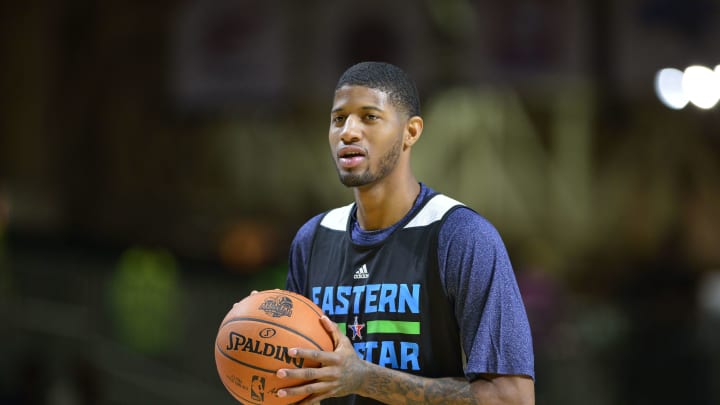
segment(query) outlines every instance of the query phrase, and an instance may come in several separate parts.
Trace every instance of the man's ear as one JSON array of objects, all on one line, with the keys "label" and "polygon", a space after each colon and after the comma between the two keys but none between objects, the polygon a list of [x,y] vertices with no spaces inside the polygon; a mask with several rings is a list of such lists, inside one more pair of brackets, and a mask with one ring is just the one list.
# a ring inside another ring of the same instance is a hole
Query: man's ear
[{"label": "man's ear", "polygon": [[404,144],[406,148],[413,146],[415,142],[419,139],[423,131],[424,124],[423,119],[419,116],[414,116],[409,118],[406,126]]}]

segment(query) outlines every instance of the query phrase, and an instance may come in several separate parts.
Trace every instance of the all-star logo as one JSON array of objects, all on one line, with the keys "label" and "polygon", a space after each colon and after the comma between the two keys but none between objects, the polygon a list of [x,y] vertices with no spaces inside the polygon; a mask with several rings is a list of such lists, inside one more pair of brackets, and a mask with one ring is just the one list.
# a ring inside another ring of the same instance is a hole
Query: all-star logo
[{"label": "all-star logo", "polygon": [[366,264],[364,264],[359,268],[358,268],[354,274],[354,279],[366,279],[370,276],[369,275]]},{"label": "all-star logo", "polygon": [[358,322],[358,318],[359,317],[355,316],[354,321],[355,322],[347,327],[352,330],[353,333],[352,340],[354,340],[358,337],[361,341],[362,339],[362,335],[361,331],[365,326],[365,324],[359,324]]},{"label": "all-star logo", "polygon": [[285,296],[275,296],[277,297],[268,298],[260,305],[259,309],[271,316],[277,318],[282,316],[286,316],[290,317],[292,314],[293,304],[291,299]]}]

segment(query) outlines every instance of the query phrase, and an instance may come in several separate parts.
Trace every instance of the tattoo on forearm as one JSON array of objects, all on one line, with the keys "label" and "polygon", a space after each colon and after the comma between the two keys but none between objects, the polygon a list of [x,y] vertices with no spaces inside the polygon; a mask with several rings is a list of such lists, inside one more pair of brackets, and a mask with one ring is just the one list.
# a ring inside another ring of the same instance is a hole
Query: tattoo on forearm
[{"label": "tattoo on forearm", "polygon": [[406,375],[399,379],[384,375],[373,374],[367,382],[366,392],[371,396],[389,403],[400,404],[478,404],[470,389],[470,384],[462,380],[444,379],[429,380],[410,375]]},{"label": "tattoo on forearm", "polygon": [[433,380],[426,384],[424,388],[424,403],[429,404],[445,403],[446,404],[479,404],[470,390],[470,386],[467,382],[448,379]]},{"label": "tattoo on forearm", "polygon": [[397,381],[383,375],[373,375],[369,380],[367,386],[368,393],[373,397],[386,399],[393,403],[417,403],[422,396],[422,386],[416,383],[411,379],[404,379]]}]

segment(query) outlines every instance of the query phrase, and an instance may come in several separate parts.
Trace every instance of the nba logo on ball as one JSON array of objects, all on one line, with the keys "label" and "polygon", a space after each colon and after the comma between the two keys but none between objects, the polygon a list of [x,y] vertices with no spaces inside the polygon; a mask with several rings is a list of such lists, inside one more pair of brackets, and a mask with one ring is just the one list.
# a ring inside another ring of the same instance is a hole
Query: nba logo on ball
[{"label": "nba logo on ball", "polygon": [[258,401],[263,402],[264,400],[265,378],[255,375],[252,377],[251,394],[251,398]]},{"label": "nba logo on ball", "polygon": [[277,369],[288,368],[317,367],[321,364],[311,360],[292,357],[289,353],[290,348],[300,348],[329,351],[334,349],[331,338],[320,322],[320,318],[323,314],[319,307],[304,296],[283,290],[269,290],[255,293],[235,304],[222,321],[215,342],[215,360],[219,376],[225,387],[235,399],[244,404],[263,405],[280,405],[301,401],[305,396],[279,398],[275,395],[279,389],[303,384],[303,380],[276,378]]}]

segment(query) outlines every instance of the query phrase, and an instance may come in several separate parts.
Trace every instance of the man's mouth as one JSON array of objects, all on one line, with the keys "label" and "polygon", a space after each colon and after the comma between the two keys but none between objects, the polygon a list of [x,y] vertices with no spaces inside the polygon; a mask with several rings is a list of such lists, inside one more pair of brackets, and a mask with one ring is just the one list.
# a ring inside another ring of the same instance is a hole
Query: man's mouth
[{"label": "man's mouth", "polygon": [[362,148],[358,147],[344,147],[338,151],[338,161],[340,165],[345,168],[350,168],[354,167],[358,165],[365,160],[366,156],[365,152]]}]

